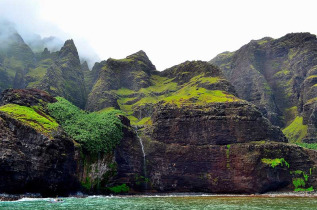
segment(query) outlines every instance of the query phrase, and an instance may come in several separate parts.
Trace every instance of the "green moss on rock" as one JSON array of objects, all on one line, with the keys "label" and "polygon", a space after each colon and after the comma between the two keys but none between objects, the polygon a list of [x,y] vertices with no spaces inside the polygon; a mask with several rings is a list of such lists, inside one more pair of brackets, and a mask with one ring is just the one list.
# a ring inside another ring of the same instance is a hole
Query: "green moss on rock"
[{"label": "green moss on rock", "polygon": [[29,126],[33,128],[39,132],[46,135],[50,136],[52,131],[58,130],[57,129],[59,125],[53,118],[48,115],[47,115],[38,107],[30,107],[22,106],[15,104],[8,104],[1,107],[0,106],[0,111],[1,111],[7,114],[11,117],[18,120],[24,124]]},{"label": "green moss on rock", "polygon": [[189,82],[184,84],[185,85],[178,86],[176,82],[173,82],[173,79],[156,75],[151,75],[151,81],[152,85],[146,88],[142,88],[138,91],[131,90],[126,88],[122,88],[114,92],[119,96],[118,102],[120,109],[124,111],[128,116],[132,124],[136,124],[138,125],[150,122],[146,119],[140,118],[139,119],[134,116],[133,117],[133,113],[145,106],[153,106],[160,101],[164,101],[165,103],[174,104],[180,107],[184,105],[189,105],[194,104],[201,105],[205,105],[209,103],[225,103],[230,102],[241,101],[242,100],[233,95],[221,90],[209,90],[205,88],[198,87],[199,84],[214,84],[223,81],[223,79],[218,77],[208,77],[202,74],[192,78]]},{"label": "green moss on rock", "polygon": [[270,159],[264,158],[260,160],[263,161],[261,162],[271,166],[272,168],[276,168],[275,167],[280,165],[283,166],[285,165],[286,166],[289,168],[289,164],[284,158],[280,158]]},{"label": "green moss on rock", "polygon": [[40,61],[37,67],[35,68],[30,68],[28,74],[27,72],[26,77],[28,84],[28,88],[35,87],[37,87],[40,83],[42,79],[43,79],[47,72],[47,69],[53,64],[53,60],[49,59],[45,59],[45,60]]},{"label": "green moss on rock", "polygon": [[125,193],[129,192],[130,188],[125,184],[121,184],[123,185],[118,185],[113,187],[109,187],[109,189],[111,192],[118,193]]},{"label": "green moss on rock", "polygon": [[284,114],[285,118],[286,126],[289,126],[298,115],[298,108],[297,106],[293,106],[293,107],[286,109],[285,110]]},{"label": "green moss on rock", "polygon": [[294,178],[293,181],[292,181],[295,188],[295,192],[299,187],[305,187],[306,183],[305,183],[304,179],[300,178]]},{"label": "green moss on rock", "polygon": [[312,185],[311,187],[307,188],[295,188],[294,191],[297,192],[310,192],[314,191],[314,189]]},{"label": "green moss on rock", "polygon": [[302,147],[310,149],[317,150],[317,143],[295,143],[298,145]]},{"label": "green moss on rock", "polygon": [[303,125],[303,117],[301,117],[297,116],[290,125],[283,129],[283,132],[287,138],[288,138],[290,142],[295,143],[300,143],[302,140],[307,134],[307,130],[308,126],[307,125]]}]

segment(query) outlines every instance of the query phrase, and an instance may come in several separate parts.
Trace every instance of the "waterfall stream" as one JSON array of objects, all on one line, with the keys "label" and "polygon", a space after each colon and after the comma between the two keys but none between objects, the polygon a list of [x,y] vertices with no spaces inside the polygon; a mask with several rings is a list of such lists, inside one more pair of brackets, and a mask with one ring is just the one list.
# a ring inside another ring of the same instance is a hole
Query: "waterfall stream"
[{"label": "waterfall stream", "polygon": [[[136,128],[135,127],[136,135],[140,143],[142,149],[143,157],[143,172],[144,174],[143,175],[145,179],[147,177],[146,168],[146,154],[145,154],[143,142],[138,133],[138,129]],[[145,188],[147,184],[145,181]]]}]

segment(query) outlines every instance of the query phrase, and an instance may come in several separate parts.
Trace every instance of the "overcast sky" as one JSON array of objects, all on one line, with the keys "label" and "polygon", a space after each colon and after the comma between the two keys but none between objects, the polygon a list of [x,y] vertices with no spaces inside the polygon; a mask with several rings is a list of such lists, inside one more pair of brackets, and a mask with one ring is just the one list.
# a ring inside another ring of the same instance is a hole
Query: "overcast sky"
[{"label": "overcast sky", "polygon": [[311,0],[225,0],[86,0],[0,0],[0,16],[15,22],[20,30],[26,33],[31,32],[39,33],[42,37],[53,35],[64,39],[73,38],[79,50],[90,54],[90,50],[95,51],[103,61],[108,58],[123,58],[141,49],[145,51],[159,71],[188,60],[209,60],[223,51],[232,51],[236,50],[253,39],[259,39],[266,36],[277,38],[291,32],[306,32],[317,33],[316,12],[317,1]]}]

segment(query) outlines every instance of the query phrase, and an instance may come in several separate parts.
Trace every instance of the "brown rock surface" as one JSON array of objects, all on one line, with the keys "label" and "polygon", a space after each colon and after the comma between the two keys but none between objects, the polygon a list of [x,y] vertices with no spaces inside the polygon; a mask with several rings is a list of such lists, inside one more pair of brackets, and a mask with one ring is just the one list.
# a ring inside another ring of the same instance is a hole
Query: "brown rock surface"
[{"label": "brown rock surface", "polygon": [[183,106],[179,109],[176,105],[168,104],[158,104],[152,116],[153,126],[153,133],[151,134],[151,138],[164,143],[175,143],[183,145],[206,145],[210,144],[217,145],[223,145],[235,143],[243,143],[253,141],[260,141],[264,140],[271,141],[287,142],[287,140],[279,129],[271,124],[256,108],[255,106],[243,101],[237,101],[239,102],[221,103],[213,103],[203,106],[194,105],[192,106]]},{"label": "brown rock surface", "polygon": [[41,193],[44,195],[66,195],[77,188],[76,167],[76,163],[74,159],[75,150],[73,141],[69,139],[60,131],[55,134],[53,139],[50,139],[44,135],[14,119],[0,112],[0,192],[11,193],[19,193],[32,192]]},{"label": "brown rock surface", "polygon": [[[300,147],[283,143],[264,143],[266,144],[249,143],[225,145],[205,145],[201,146],[195,145],[164,144],[160,142],[155,142],[151,141],[148,145],[147,157],[148,161],[147,169],[152,185],[152,189],[163,192],[202,192],[225,193],[262,193],[270,191],[283,190],[291,191],[295,189],[292,183],[293,179],[297,177],[304,179],[302,175],[295,175],[294,171],[302,171],[310,176],[306,183],[306,188],[312,186],[316,187],[316,151],[309,151]],[[279,158],[283,158],[289,163],[289,167],[285,164],[274,167],[261,161],[264,158],[272,159]],[[309,173],[313,170],[312,174]]]},{"label": "brown rock surface", "polygon": [[[316,101],[317,95],[317,42],[316,35],[308,33],[291,33],[277,39],[268,38],[268,37],[258,40],[253,40],[249,43],[243,46],[238,50],[234,52],[225,52],[220,54],[210,61],[210,63],[217,65],[222,69],[226,77],[234,86],[240,98],[248,101],[256,105],[261,111],[274,125],[278,125],[282,128],[286,127],[292,123],[296,116],[304,117],[304,127],[308,126],[308,130],[306,139],[312,142],[316,141],[317,124],[311,124],[315,122],[312,114],[313,110],[307,110],[311,105],[312,100]],[[306,140],[305,139],[290,139],[291,142]],[[296,134],[289,134],[289,136],[296,136]],[[307,119],[311,116],[313,117],[312,119]]]},{"label": "brown rock surface", "polygon": [[16,104],[24,106],[31,106],[40,105],[38,104],[44,105],[44,103],[51,103],[56,102],[56,99],[48,94],[47,92],[36,89],[8,89],[4,91],[3,91],[0,97],[0,107],[1,105],[10,104]]}]

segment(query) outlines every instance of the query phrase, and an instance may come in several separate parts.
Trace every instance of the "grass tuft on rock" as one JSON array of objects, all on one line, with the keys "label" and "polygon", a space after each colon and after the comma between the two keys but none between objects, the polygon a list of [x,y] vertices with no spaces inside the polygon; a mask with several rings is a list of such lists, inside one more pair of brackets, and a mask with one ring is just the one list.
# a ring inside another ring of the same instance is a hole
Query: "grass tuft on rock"
[{"label": "grass tuft on rock", "polygon": [[286,166],[289,168],[289,163],[287,161],[286,162],[284,158],[280,158],[270,159],[264,158],[260,160],[263,161],[261,162],[271,166],[272,168],[276,168],[275,167],[280,165],[283,166],[285,165]]},{"label": "grass tuft on rock", "polygon": [[301,117],[297,116],[289,126],[282,130],[285,135],[289,140],[292,143],[301,143],[302,139],[307,135],[307,131],[308,127],[307,125],[303,125],[303,117]]},{"label": "grass tuft on rock", "polygon": [[59,125],[53,118],[48,115],[46,115],[39,107],[33,106],[35,107],[30,107],[22,106],[15,104],[8,104],[0,107],[0,111],[1,111],[7,114],[11,117],[18,120],[24,124],[29,126],[33,128],[39,132],[46,135],[50,137],[51,136],[51,132],[57,130],[57,129]]}]

